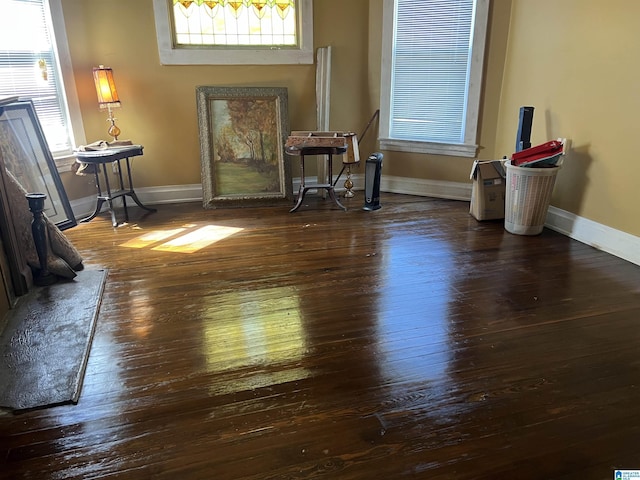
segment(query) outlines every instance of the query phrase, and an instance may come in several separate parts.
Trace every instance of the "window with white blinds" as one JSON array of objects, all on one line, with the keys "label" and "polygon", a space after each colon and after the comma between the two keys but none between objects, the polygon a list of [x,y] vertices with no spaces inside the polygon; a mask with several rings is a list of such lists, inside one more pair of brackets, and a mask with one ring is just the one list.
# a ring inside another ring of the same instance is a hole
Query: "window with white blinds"
[{"label": "window with white blinds", "polygon": [[17,96],[33,101],[50,149],[55,156],[69,155],[74,147],[74,140],[65,93],[49,4],[48,0],[0,0],[0,97]]},{"label": "window with white blinds", "polygon": [[488,4],[488,0],[385,0],[381,114],[381,145],[384,149],[465,156],[476,156],[476,137]]}]

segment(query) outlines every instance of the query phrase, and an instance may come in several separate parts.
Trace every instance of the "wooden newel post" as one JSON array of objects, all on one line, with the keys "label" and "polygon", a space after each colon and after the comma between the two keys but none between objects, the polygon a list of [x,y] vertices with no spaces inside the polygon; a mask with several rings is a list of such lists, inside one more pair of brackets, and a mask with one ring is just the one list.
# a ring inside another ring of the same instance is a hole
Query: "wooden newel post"
[{"label": "wooden newel post", "polygon": [[46,195],[41,193],[32,193],[26,195],[33,218],[31,225],[33,239],[38,257],[40,268],[34,279],[35,284],[41,286],[50,285],[56,282],[56,277],[48,271],[47,264],[48,249],[47,246],[47,228],[43,213]]}]

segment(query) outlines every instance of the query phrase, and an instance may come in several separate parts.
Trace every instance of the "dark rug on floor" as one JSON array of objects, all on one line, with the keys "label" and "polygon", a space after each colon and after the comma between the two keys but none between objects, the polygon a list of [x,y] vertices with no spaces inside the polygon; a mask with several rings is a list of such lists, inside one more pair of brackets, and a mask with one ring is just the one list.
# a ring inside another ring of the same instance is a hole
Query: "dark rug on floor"
[{"label": "dark rug on floor", "polygon": [[0,337],[0,406],[20,410],[78,401],[90,349],[107,273],[104,269],[79,271],[74,280],[61,280],[48,287],[33,287],[28,294],[20,298],[17,307],[9,313],[7,324]]}]

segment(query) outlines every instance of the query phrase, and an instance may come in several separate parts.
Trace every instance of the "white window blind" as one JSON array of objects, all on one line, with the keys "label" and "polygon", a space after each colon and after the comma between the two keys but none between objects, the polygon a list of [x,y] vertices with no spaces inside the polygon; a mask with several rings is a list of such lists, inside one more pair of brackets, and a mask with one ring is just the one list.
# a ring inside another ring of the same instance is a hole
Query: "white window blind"
[{"label": "white window blind", "polygon": [[[387,23],[386,56],[383,48],[383,79],[381,108],[384,119],[381,123],[381,136],[398,146],[403,142],[413,142],[405,150],[456,154],[466,156],[475,155],[475,144],[488,0],[388,0],[386,4]],[[449,151],[441,145],[465,146],[468,148],[453,148]],[[420,143],[426,144],[423,150],[419,147]]]},{"label": "white window blind", "polygon": [[48,4],[45,0],[0,0],[0,96],[19,96],[33,101],[50,149],[54,155],[70,154],[74,145],[63,87],[61,74]]},{"label": "white window blind", "polygon": [[463,139],[463,117],[466,99],[473,7],[473,0],[432,0],[425,2],[398,0],[393,75],[393,93],[391,135],[395,138],[415,139],[461,143]]}]

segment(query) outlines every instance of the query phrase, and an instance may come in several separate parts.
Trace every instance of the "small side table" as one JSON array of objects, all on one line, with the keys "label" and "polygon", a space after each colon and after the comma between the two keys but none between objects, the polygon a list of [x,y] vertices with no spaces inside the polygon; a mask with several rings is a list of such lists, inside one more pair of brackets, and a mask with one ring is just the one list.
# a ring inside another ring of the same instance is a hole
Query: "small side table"
[{"label": "small side table", "polygon": [[[126,199],[129,195],[139,207],[150,212],[156,212],[157,210],[143,205],[138,198],[134,190],[133,185],[129,158],[143,155],[143,147],[140,145],[132,145],[130,146],[115,147],[102,150],[75,152],[76,161],[83,164],[89,164],[94,166],[94,170],[96,185],[98,189],[97,202],[94,212],[89,216],[81,220],[81,222],[88,222],[97,216],[100,212],[103,204],[107,201],[108,209],[111,215],[113,227],[117,227],[118,223],[116,217],[113,207],[113,200],[122,196],[125,221],[129,221]],[[112,192],[107,171],[107,164],[117,163],[117,173],[119,181],[119,191]],[[125,186],[123,178],[121,160],[125,160],[127,178],[129,186]],[[103,192],[100,180],[100,166],[104,175],[104,179],[106,186],[106,192]]]}]

